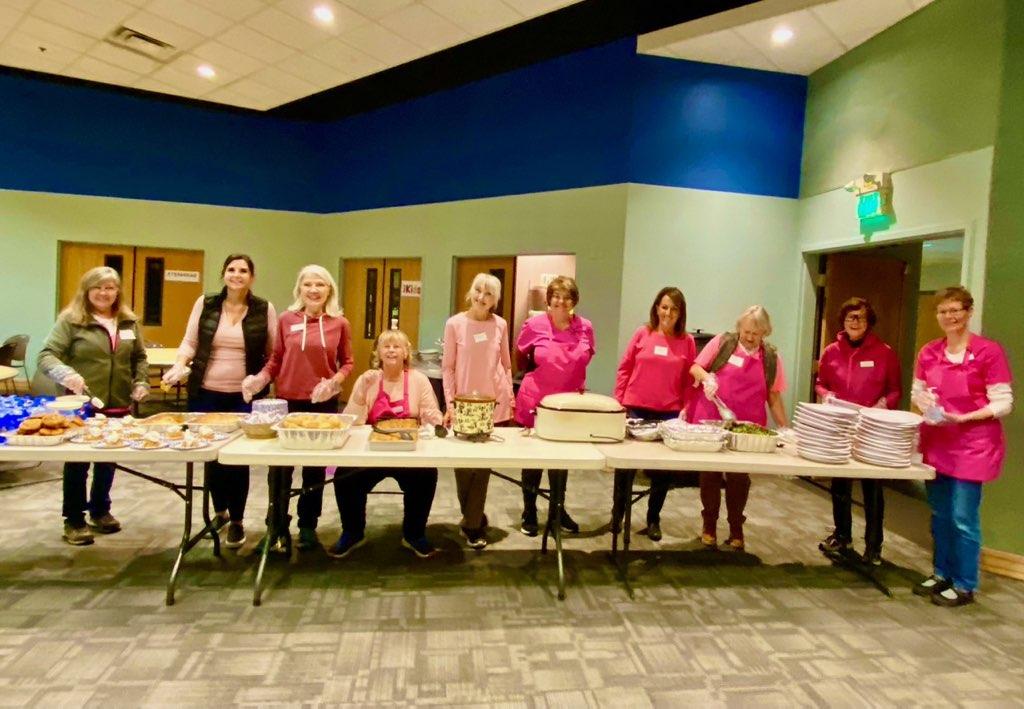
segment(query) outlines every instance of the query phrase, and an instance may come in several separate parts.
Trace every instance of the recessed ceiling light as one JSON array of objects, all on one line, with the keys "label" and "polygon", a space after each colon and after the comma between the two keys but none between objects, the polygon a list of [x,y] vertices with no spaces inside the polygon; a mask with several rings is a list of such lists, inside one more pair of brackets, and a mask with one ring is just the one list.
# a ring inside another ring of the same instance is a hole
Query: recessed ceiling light
[{"label": "recessed ceiling light", "polygon": [[794,38],[794,32],[789,26],[782,25],[774,29],[771,34],[771,40],[774,45],[781,46],[787,44]]},{"label": "recessed ceiling light", "polygon": [[316,6],[313,10],[312,14],[319,23],[327,25],[334,23],[335,17],[333,10],[329,6],[321,4]]},{"label": "recessed ceiling light", "polygon": [[216,72],[213,67],[208,64],[202,64],[197,67],[196,71],[198,75],[204,78],[209,79],[214,79],[216,76]]}]

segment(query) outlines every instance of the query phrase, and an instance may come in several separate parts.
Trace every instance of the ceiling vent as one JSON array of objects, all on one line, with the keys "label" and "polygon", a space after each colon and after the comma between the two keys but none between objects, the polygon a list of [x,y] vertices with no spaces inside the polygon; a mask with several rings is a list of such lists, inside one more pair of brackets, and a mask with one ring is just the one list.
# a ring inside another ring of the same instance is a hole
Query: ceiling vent
[{"label": "ceiling vent", "polygon": [[119,26],[104,39],[109,43],[147,57],[159,62],[164,63],[174,58],[180,52],[177,48],[166,42],[125,26]]}]

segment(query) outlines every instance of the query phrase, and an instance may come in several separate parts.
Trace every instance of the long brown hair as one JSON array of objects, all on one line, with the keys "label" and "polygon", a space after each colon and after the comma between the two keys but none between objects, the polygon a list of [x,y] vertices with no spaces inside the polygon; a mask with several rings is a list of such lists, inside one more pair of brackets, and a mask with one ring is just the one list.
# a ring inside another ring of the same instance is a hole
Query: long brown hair
[{"label": "long brown hair", "polygon": [[663,287],[656,296],[652,304],[650,311],[649,329],[653,332],[657,330],[659,326],[658,308],[663,297],[668,296],[675,306],[679,311],[679,316],[673,328],[673,334],[677,337],[681,336],[685,333],[687,313],[685,297],[681,290],[675,287]]}]

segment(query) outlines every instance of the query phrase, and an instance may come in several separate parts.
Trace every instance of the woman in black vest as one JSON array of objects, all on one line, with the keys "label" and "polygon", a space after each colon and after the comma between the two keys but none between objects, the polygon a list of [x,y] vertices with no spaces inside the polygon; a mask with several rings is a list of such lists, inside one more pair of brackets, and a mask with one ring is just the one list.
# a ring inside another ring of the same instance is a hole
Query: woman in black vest
[{"label": "woman in black vest", "polygon": [[[192,362],[188,381],[188,407],[190,411],[213,412],[243,412],[250,408],[243,399],[242,379],[262,370],[272,349],[277,318],[272,304],[251,294],[255,271],[252,259],[245,254],[232,254],[225,259],[221,274],[224,286],[219,293],[200,297],[194,305],[175,363],[163,377],[165,384],[175,384],[185,376],[187,363]],[[245,543],[243,520],[249,485],[249,472],[247,466],[226,466],[215,461],[206,463],[205,473],[216,514],[214,522],[218,529],[228,524],[226,546],[234,549]]]}]

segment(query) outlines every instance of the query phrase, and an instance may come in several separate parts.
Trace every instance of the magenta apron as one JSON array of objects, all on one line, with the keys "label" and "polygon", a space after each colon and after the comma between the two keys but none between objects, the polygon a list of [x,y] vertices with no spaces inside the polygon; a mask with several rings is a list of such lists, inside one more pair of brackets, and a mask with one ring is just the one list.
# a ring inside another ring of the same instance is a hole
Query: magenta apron
[{"label": "magenta apron", "polygon": [[[764,353],[762,349],[760,358],[748,356],[741,346],[737,346],[729,361],[715,374],[718,380],[718,396],[734,413],[738,420],[752,422],[763,426],[767,425],[766,405],[768,392],[763,361]],[[709,419],[716,420],[721,418],[717,406],[707,398],[700,388],[689,411],[688,420],[692,422]]]},{"label": "magenta apron", "polygon": [[378,393],[367,415],[367,422],[372,425],[382,420],[398,418],[412,418],[409,408],[408,385],[409,372],[405,370],[403,374],[403,392],[402,399],[398,400],[389,399],[384,389],[384,377],[382,371]]},{"label": "magenta apron", "polygon": [[[921,448],[925,463],[934,466],[938,472],[963,480],[986,482],[998,477],[1005,454],[1005,440],[1001,422],[995,419],[954,424],[950,423],[936,426],[926,425],[921,426]],[[969,346],[965,352],[963,363],[957,364],[949,361],[942,352],[923,374],[926,386],[935,390],[939,405],[949,412],[968,413],[988,405],[986,382]]]}]

